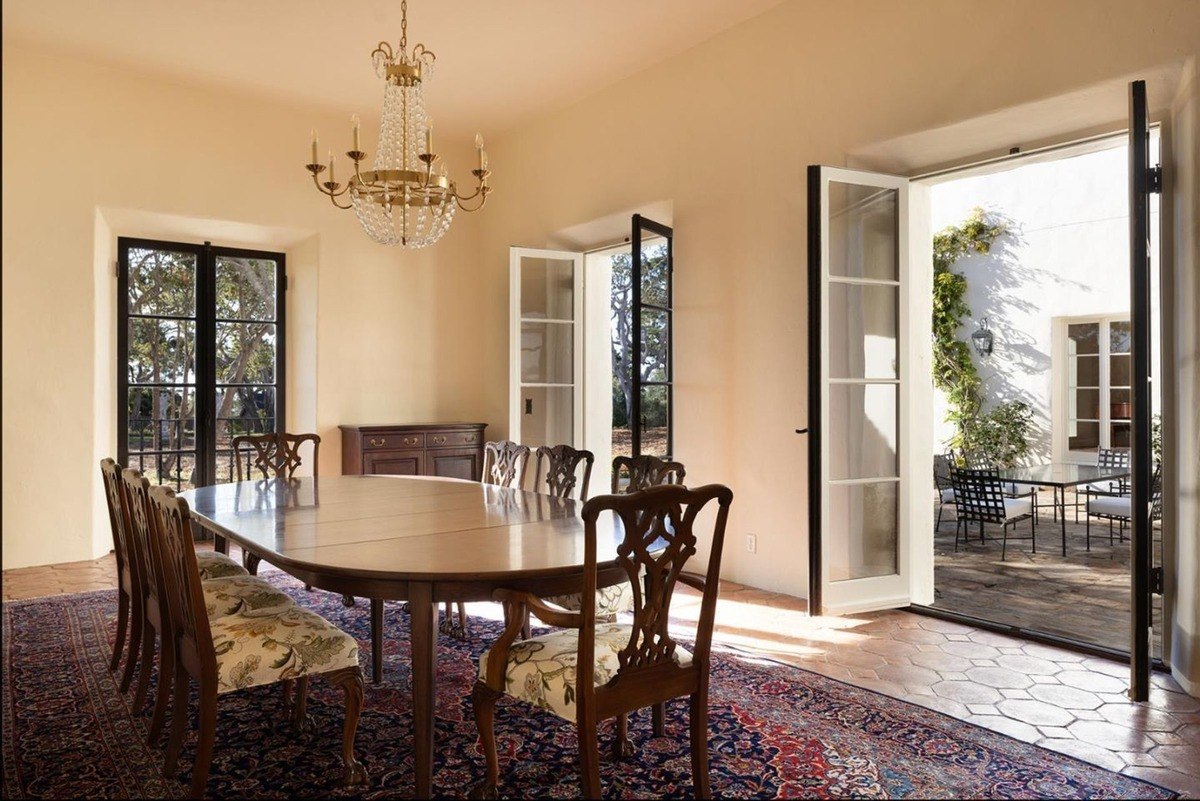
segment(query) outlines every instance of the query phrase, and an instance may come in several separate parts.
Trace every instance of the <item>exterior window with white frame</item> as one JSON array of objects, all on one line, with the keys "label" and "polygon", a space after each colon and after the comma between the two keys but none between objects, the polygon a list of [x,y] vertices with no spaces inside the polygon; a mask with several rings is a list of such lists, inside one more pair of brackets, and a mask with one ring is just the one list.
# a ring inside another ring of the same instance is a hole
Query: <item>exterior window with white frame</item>
[{"label": "exterior window with white frame", "polygon": [[1100,448],[1128,449],[1130,442],[1130,371],[1131,329],[1128,315],[1080,318],[1058,318],[1055,330],[1062,344],[1054,351],[1062,356],[1052,363],[1056,379],[1063,388],[1064,402],[1055,414],[1056,446],[1068,461],[1094,462]]}]

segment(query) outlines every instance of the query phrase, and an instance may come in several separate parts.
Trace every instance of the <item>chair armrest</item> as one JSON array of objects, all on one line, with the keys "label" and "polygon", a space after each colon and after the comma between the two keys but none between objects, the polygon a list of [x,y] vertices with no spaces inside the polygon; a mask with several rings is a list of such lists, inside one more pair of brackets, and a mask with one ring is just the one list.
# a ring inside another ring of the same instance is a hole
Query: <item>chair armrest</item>
[{"label": "chair armrest", "polygon": [[677,578],[678,581],[702,593],[706,590],[706,581],[703,577],[693,574],[680,572]]},{"label": "chair armrest", "polygon": [[505,589],[498,589],[493,594],[493,599],[502,603],[511,603],[518,606],[522,621],[526,610],[543,622],[552,626],[579,629],[582,625],[582,613],[575,611],[569,611],[552,607],[540,598],[528,592]]}]

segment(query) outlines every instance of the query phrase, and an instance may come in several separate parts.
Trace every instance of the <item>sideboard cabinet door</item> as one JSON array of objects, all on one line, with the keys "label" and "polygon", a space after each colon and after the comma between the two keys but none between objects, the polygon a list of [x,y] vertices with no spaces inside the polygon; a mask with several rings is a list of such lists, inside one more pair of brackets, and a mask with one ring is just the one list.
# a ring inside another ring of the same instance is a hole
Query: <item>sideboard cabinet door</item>
[{"label": "sideboard cabinet door", "polygon": [[378,451],[365,453],[363,457],[366,474],[419,476],[425,475],[424,450],[394,450],[392,451]]},{"label": "sideboard cabinet door", "polygon": [[478,448],[451,449],[429,450],[426,454],[428,475],[469,480],[479,480],[482,469]]}]

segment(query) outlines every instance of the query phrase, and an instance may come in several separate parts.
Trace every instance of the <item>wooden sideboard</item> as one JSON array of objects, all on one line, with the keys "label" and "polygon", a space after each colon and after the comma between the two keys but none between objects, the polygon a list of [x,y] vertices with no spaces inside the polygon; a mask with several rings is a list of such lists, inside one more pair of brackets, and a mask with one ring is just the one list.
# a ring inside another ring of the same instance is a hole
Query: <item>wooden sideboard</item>
[{"label": "wooden sideboard", "polygon": [[431,423],[426,424],[364,425],[341,425],[342,439],[342,474],[347,475],[378,474],[450,477],[477,481],[481,479],[485,423]]}]

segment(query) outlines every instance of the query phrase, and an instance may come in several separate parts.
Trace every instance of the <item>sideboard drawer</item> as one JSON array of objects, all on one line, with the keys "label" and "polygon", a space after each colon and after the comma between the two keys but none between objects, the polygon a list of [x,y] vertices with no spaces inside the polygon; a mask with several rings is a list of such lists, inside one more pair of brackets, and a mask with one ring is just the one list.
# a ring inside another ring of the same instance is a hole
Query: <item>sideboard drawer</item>
[{"label": "sideboard drawer", "polygon": [[425,432],[382,432],[381,433],[369,434],[362,437],[363,450],[394,449],[423,449],[425,445]]},{"label": "sideboard drawer", "polygon": [[481,431],[448,430],[436,431],[427,432],[426,448],[458,448],[476,446],[481,443]]}]

